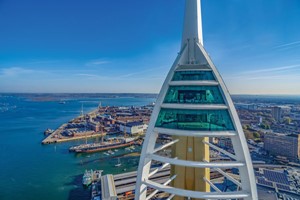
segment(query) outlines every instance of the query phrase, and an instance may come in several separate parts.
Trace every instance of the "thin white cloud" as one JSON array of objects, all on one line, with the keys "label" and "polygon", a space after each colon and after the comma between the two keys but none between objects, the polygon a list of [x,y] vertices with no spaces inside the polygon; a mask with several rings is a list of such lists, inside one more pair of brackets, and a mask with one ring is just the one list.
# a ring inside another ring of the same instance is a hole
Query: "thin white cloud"
[{"label": "thin white cloud", "polygon": [[92,60],[87,62],[85,65],[86,66],[97,66],[107,64],[112,62],[104,59],[95,59],[97,60]]},{"label": "thin white cloud", "polygon": [[[247,78],[243,77],[247,80],[278,80],[295,78],[295,76],[287,75],[276,75],[272,76],[265,76],[249,77]],[[297,77],[299,77],[298,75]]]},{"label": "thin white cloud", "polygon": [[118,77],[119,78],[124,78],[131,77],[133,76],[142,74],[153,71],[164,68],[166,68],[166,66],[160,66],[162,67],[157,67],[144,70],[136,72],[125,74]]},{"label": "thin white cloud", "polygon": [[80,76],[93,77],[99,77],[97,75],[91,74],[85,74],[81,73],[83,74],[75,74],[75,76]]},{"label": "thin white cloud", "polygon": [[28,74],[36,72],[35,70],[22,68],[23,67],[9,67],[11,68],[6,68],[0,69],[0,75],[3,76],[16,76],[24,74]]},{"label": "thin white cloud", "polygon": [[277,48],[285,48],[293,46],[297,45],[296,46],[300,45],[300,41],[294,41],[296,42],[287,43],[273,47],[276,49]]},{"label": "thin white cloud", "polygon": [[79,74],[74,74],[74,76],[78,76],[85,77],[92,79],[99,79],[97,80],[101,79],[103,80],[106,79],[110,79],[110,77],[104,76],[100,76],[96,74],[81,73],[77,73]]},{"label": "thin white cloud", "polygon": [[300,65],[290,65],[288,66],[284,66],[278,67],[268,68],[256,70],[247,71],[240,73],[243,74],[254,74],[256,73],[271,72],[285,71],[296,68],[300,68]]},{"label": "thin white cloud", "polygon": [[247,80],[290,80],[294,79],[299,80],[300,76],[300,74],[295,74],[277,75],[271,75],[273,74],[268,75],[254,74],[256,75],[251,74],[253,75],[244,75],[228,76],[224,76],[225,79],[238,80],[244,81]]}]

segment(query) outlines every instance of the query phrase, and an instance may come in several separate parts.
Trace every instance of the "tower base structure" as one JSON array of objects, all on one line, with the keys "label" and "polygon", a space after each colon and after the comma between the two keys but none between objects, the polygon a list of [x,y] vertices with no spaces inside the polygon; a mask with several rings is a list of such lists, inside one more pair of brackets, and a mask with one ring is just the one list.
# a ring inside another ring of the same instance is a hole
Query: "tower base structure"
[{"label": "tower base structure", "polygon": [[[181,50],[167,76],[157,99],[146,134],[140,159],[135,194],[135,200],[147,200],[152,198],[160,192],[169,193],[169,199],[235,199],[258,200],[253,168],[247,144],[240,121],[229,93],[220,75],[212,61],[203,47],[200,5],[200,0],[186,0],[185,23]],[[148,179],[160,169],[165,168],[171,166],[171,175],[169,180],[163,183]],[[212,171],[227,180],[231,181],[235,187],[225,191],[216,184],[211,178]],[[231,140],[232,151],[225,150],[211,142],[215,138]],[[157,144],[157,138],[168,136],[173,139],[165,144]],[[219,159],[209,159],[212,151],[220,155]],[[165,149],[172,149],[171,157],[165,156]],[[160,163],[159,168],[153,170],[150,165]],[[239,179],[232,173],[238,171]]]}]

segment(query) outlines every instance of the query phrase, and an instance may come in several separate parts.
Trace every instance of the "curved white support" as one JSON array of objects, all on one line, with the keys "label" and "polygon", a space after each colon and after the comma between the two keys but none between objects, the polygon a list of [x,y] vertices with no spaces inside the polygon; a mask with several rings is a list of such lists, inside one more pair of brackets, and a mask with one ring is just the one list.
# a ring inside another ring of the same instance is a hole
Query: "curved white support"
[{"label": "curved white support", "polygon": [[184,130],[173,129],[161,128],[154,128],[153,132],[164,134],[176,136],[182,136],[201,137],[232,137],[237,135],[237,132],[235,131],[202,131]]},{"label": "curved white support", "polygon": [[148,180],[143,182],[146,185],[150,187],[164,192],[181,196],[199,199],[199,198],[208,199],[235,199],[246,198],[250,196],[246,191],[230,192],[200,192],[188,190],[185,190],[168,186],[164,185]]},{"label": "curved white support", "polygon": [[219,85],[219,83],[215,81],[172,81],[168,84],[171,86],[215,86]]},{"label": "curved white support", "polygon": [[209,104],[205,105],[201,104],[169,104],[165,103],[161,105],[161,108],[178,109],[182,109],[199,110],[224,110],[229,108],[225,105],[215,104]]},{"label": "curved white support", "polygon": [[164,149],[178,142],[179,140],[180,139],[175,139],[177,140],[174,140],[157,148],[155,149],[154,149],[153,153],[155,153]]},{"label": "curved white support", "polygon": [[188,167],[203,168],[229,168],[242,167],[246,164],[239,162],[233,162],[235,161],[229,162],[230,161],[222,162],[200,162],[183,160],[170,158],[153,154],[148,154],[148,157],[154,160],[164,163],[168,163],[172,165],[184,166]]},{"label": "curved white support", "polygon": [[221,148],[218,147],[208,142],[204,141],[203,142],[203,143],[216,150],[224,154],[233,159],[237,160],[237,157],[234,155]]}]

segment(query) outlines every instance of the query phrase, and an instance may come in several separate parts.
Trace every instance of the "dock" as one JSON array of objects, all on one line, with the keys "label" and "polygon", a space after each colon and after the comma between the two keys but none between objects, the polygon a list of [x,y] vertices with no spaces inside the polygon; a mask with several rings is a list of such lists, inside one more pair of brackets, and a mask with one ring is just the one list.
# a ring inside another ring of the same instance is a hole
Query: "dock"
[{"label": "dock", "polygon": [[[134,193],[136,181],[137,173],[136,171],[132,172],[129,172],[121,174],[115,175],[108,174],[101,177],[101,199],[106,200],[112,200],[116,199],[125,200],[134,199]],[[169,179],[170,175],[170,169],[171,168],[167,167],[164,169],[160,170],[152,176],[151,176],[150,180],[163,184],[164,183]],[[148,191],[148,193],[152,192],[153,191]]]},{"label": "dock", "polygon": [[45,138],[41,143],[43,144],[47,144],[58,143],[72,141],[76,140],[92,138],[101,137],[106,135],[106,133],[97,133],[89,131],[85,132],[87,133],[82,133],[82,136],[66,137],[61,135],[61,134],[64,130],[66,128],[67,124],[64,124],[61,126],[52,133]]},{"label": "dock", "polygon": [[129,107],[105,106],[107,107],[100,107],[86,114],[81,111],[81,115],[73,119],[68,122],[63,124],[53,132],[48,135],[41,143],[43,144],[47,144],[65,142],[82,139],[89,138],[99,137],[112,134],[119,134],[124,135],[129,134],[138,136],[139,135],[143,135],[147,128],[148,123],[152,112],[153,106]]},{"label": "dock", "polygon": [[[101,177],[101,198],[104,200],[113,200],[117,199],[122,200],[129,200],[134,199],[135,193],[135,187],[136,183],[137,171],[132,171],[134,172],[129,172],[115,175],[109,174],[105,175]],[[163,184],[170,180],[170,166],[166,166],[165,168],[151,168],[151,172],[158,170],[157,172],[152,175],[149,179],[150,180],[160,184]],[[210,171],[211,178],[214,182],[218,182],[220,183],[224,182],[224,177],[217,170],[213,169]],[[168,194],[162,193],[155,193],[153,189],[148,189],[146,194],[155,196],[160,197],[167,195]],[[233,174],[230,169],[225,171],[231,176],[235,178],[236,180],[240,180],[239,175]]]}]

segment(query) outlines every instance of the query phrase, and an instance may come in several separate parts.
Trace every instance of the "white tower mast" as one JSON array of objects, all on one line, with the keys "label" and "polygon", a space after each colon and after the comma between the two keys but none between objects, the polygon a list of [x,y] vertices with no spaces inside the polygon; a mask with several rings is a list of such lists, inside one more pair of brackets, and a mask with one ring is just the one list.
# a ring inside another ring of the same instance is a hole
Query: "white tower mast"
[{"label": "white tower mast", "polygon": [[[186,0],[185,16],[181,50],[167,76],[157,99],[150,121],[145,138],[139,164],[135,196],[135,200],[144,200],[152,198],[157,192],[162,191],[170,194],[170,198],[183,199],[183,197],[198,199],[235,199],[258,200],[254,173],[246,141],[240,121],[228,91],[219,73],[203,47],[200,0]],[[228,192],[219,190],[209,177],[211,168],[232,182],[236,185],[237,190]],[[163,184],[148,179],[158,171],[150,169],[152,160],[162,163],[160,169],[171,166],[171,178]],[[228,138],[232,143],[234,153],[229,152],[209,142],[209,138],[215,137]],[[228,157],[231,161],[209,161],[209,149],[213,149]],[[171,135],[174,140],[157,148],[156,141],[159,134]],[[163,156],[158,152],[172,146],[172,158]],[[231,169],[238,169],[240,178],[235,177],[227,172]],[[155,189],[151,194],[147,194],[147,188]]]}]

